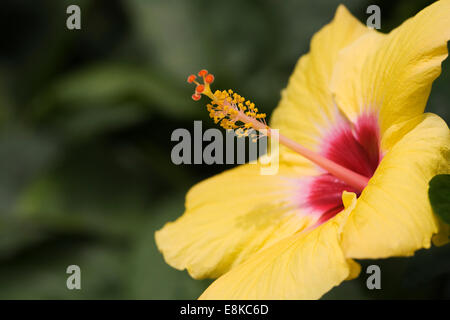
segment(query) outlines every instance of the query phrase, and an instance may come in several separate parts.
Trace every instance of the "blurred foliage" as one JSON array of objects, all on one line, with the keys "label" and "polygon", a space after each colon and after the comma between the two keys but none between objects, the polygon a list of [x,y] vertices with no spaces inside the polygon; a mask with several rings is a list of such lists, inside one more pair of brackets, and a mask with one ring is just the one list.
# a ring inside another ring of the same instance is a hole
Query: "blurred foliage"
[{"label": "blurred foliage", "polygon": [[430,180],[429,185],[429,197],[431,205],[434,211],[445,223],[450,224],[450,174],[440,174],[442,175],[437,175]]},{"label": "blurred foliage", "polygon": [[[190,100],[192,87],[184,85],[186,75],[204,67],[215,73],[218,87],[238,89],[243,95],[250,97],[269,114],[273,109],[299,56],[307,52],[311,36],[332,18],[339,1],[329,0],[304,1],[286,0],[241,1],[171,0],[96,0],[61,1],[1,0],[0,12],[0,171],[0,298],[107,299],[131,298],[136,299],[195,299],[211,281],[193,281],[188,274],[168,267],[154,245],[154,231],[183,212],[184,194],[191,185],[226,168],[217,166],[174,166],[170,160],[170,135],[175,128],[182,127],[192,130],[194,120],[205,120],[205,126],[212,126],[203,108]],[[422,298],[450,298],[450,255],[448,246],[419,252],[415,257],[377,261],[362,261],[363,271],[361,277],[332,290],[324,297],[333,299]],[[360,20],[366,20],[365,8],[370,4],[379,3],[382,13],[382,31],[388,31],[427,5],[427,1],[355,1],[342,1]],[[449,63],[445,61],[442,75],[434,85],[427,109],[450,120],[448,105],[450,76]],[[375,262],[382,268],[382,291],[373,292],[366,289],[364,269]],[[68,31],[65,26],[67,5],[76,3],[82,8],[82,30]],[[71,264],[80,265],[82,272],[82,291],[66,289],[66,267]]]}]

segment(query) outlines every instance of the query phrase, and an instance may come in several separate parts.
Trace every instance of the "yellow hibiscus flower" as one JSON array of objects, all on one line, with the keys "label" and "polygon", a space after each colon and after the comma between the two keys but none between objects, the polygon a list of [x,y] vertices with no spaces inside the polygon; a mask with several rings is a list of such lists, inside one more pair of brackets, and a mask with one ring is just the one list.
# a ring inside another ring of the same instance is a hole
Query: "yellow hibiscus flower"
[{"label": "yellow hibiscus flower", "polygon": [[264,116],[250,103],[243,107],[244,100],[237,94],[217,91],[213,94],[208,87],[214,78],[205,71],[200,72],[205,84],[198,84],[194,99],[199,99],[201,93],[213,99],[208,108],[212,117],[224,127],[235,129],[237,119],[244,124],[242,129],[280,129],[280,165],[278,173],[272,176],[260,175],[258,163],[243,165],[201,182],[191,189],[186,198],[186,212],[174,222],[167,223],[155,236],[158,247],[168,264],[180,270],[186,269],[193,278],[219,278],[202,294],[201,299],[316,299],[343,281],[357,277],[361,267],[352,259],[372,259],[396,256],[412,256],[417,249],[430,247],[432,238],[441,236],[444,228],[433,213],[427,196],[428,182],[435,174],[450,173],[449,157],[450,134],[446,123],[436,115],[423,113],[433,82],[441,72],[441,63],[447,56],[447,42],[450,38],[450,0],[432,4],[388,34],[382,34],[361,24],[343,6],[339,6],[332,22],[321,29],[312,39],[310,52],[300,59],[268,127],[263,120]]}]

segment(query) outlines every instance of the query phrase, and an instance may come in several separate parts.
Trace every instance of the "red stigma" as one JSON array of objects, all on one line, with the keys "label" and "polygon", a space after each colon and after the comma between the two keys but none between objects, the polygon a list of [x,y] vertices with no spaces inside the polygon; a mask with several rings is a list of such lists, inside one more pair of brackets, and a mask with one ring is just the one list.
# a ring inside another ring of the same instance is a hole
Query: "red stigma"
[{"label": "red stigma", "polygon": [[205,69],[203,69],[199,71],[198,74],[200,77],[203,77],[207,75],[208,73],[209,72]]},{"label": "red stigma", "polygon": [[201,96],[201,95],[196,93],[192,95],[192,98],[195,102],[196,101],[200,100]]},{"label": "red stigma", "polygon": [[188,76],[187,81],[188,83],[192,83],[196,78],[197,77],[193,74],[192,74]]},{"label": "red stigma", "polygon": [[213,83],[214,79],[214,76],[212,74],[208,74],[205,78],[205,82],[209,84]]},{"label": "red stigma", "polygon": [[196,89],[195,89],[197,93],[202,93],[204,91],[205,87],[204,85],[200,84],[201,85],[197,85]]}]

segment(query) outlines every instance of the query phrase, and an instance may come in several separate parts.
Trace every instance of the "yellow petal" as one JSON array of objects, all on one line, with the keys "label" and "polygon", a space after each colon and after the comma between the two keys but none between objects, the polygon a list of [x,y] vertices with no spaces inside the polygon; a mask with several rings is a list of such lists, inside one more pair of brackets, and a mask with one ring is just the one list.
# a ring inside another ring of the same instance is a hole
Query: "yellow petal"
[{"label": "yellow petal", "polygon": [[[450,134],[446,123],[440,118],[433,114],[425,114],[409,121],[418,124],[398,141],[388,152],[384,157],[371,180],[359,198],[353,212],[344,228],[343,237],[343,248],[349,258],[381,258],[393,256],[408,256],[413,254],[415,250],[430,247],[431,238],[439,229],[438,222],[432,211],[428,197],[428,182],[435,174],[450,173]],[[391,131],[392,136],[398,134]]]},{"label": "yellow petal", "polygon": [[[344,6],[340,4],[332,22],[324,27],[312,37],[310,52],[299,60],[286,88],[282,93],[282,98],[271,119],[271,126],[276,129],[280,129],[283,134],[313,150],[317,148],[325,129],[335,122],[338,111],[332,97],[329,86],[334,66],[340,50],[351,43],[359,37],[370,30],[351,15]],[[282,154],[287,160],[298,162],[305,162],[303,158],[289,151],[283,150]]]},{"label": "yellow petal", "polygon": [[155,235],[158,248],[162,252],[167,263],[180,270],[185,269],[195,278],[218,277],[243,261],[256,252],[268,246],[305,228],[316,221],[317,217],[307,216],[299,210],[297,205],[292,202],[298,194],[298,183],[296,179],[306,173],[305,169],[289,167],[281,164],[277,175],[260,175],[260,165],[254,164],[246,164],[218,175],[202,182],[193,187],[187,195],[186,204],[186,213],[174,222],[168,223],[160,230]]},{"label": "yellow petal", "polygon": [[[382,136],[390,126],[413,118],[423,112],[431,89],[432,82],[437,78],[441,71],[441,63],[447,56],[447,42],[450,38],[450,0],[436,2],[423,10],[387,35],[383,35],[374,31],[368,33],[340,52],[333,76],[331,87],[339,107],[346,113],[347,117],[353,120],[364,111],[372,111],[379,115]],[[384,148],[388,147],[382,144]]]},{"label": "yellow petal", "polygon": [[360,270],[359,264],[346,258],[340,246],[341,230],[348,215],[354,207],[356,202],[354,193],[352,199],[347,208],[333,218],[311,231],[298,233],[283,240],[249,258],[246,262],[238,266],[215,281],[202,295],[199,299],[317,299],[332,288],[347,279],[356,277]]}]

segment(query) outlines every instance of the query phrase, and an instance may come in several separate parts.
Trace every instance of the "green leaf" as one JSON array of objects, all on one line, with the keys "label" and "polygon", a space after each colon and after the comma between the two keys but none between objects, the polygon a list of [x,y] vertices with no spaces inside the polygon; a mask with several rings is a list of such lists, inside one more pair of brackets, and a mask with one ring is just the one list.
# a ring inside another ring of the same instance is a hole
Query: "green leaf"
[{"label": "green leaf", "polygon": [[33,101],[34,116],[41,117],[45,116],[57,108],[62,108],[76,110],[98,106],[102,107],[106,105],[111,106],[121,105],[138,104],[147,111],[155,111],[171,117],[180,117],[193,114],[196,109],[192,107],[193,102],[189,99],[190,93],[187,88],[179,87],[185,82],[174,86],[171,81],[150,69],[145,67],[138,68],[133,66],[111,63],[98,63],[78,70],[65,76],[57,81]]},{"label": "green leaf", "polygon": [[[57,238],[50,242],[42,243],[40,251],[31,249],[27,251],[19,258],[7,260],[3,260],[0,266],[0,281],[2,288],[0,295],[0,299],[94,299],[98,298],[107,299],[120,299],[127,298],[123,295],[125,284],[123,280],[126,275],[123,262],[127,255],[126,251],[117,246],[98,244],[94,242],[83,243],[72,238]],[[69,276],[66,272],[68,265],[78,265],[81,269],[81,290],[69,290],[65,284]]]},{"label": "green leaf", "polygon": [[12,210],[22,189],[43,169],[53,164],[59,153],[58,147],[59,145],[58,138],[51,136],[47,133],[38,132],[13,123],[1,129],[0,136],[0,215],[3,215]]},{"label": "green leaf", "polygon": [[129,278],[126,282],[129,289],[128,296],[133,299],[197,299],[211,282],[211,280],[195,280],[190,277],[186,271],[179,271],[166,264],[162,255],[156,247],[154,235],[156,231],[162,228],[164,224],[177,218],[182,214],[184,205],[184,195],[172,194],[153,208],[151,217],[143,224],[130,255],[130,269],[128,273]]},{"label": "green leaf", "polygon": [[442,175],[437,175],[430,180],[429,185],[429,197],[431,205],[434,211],[442,220],[448,224],[450,224],[450,174],[440,174]]},{"label": "green leaf", "polygon": [[[133,161],[133,153],[125,150],[121,156],[121,148],[113,150],[96,145],[92,147],[75,148],[72,152],[60,157],[57,165],[42,172],[26,185],[22,187],[19,196],[15,199],[14,212],[18,217],[30,221],[33,225],[62,232],[79,232],[101,236],[115,236],[124,237],[130,235],[136,227],[141,225],[141,220],[148,212],[148,203],[150,196],[158,186],[153,184],[154,178],[151,171],[140,170],[136,172],[131,168],[135,165],[142,169],[142,165]],[[124,164],[121,157],[125,157],[131,164]]]},{"label": "green leaf", "polygon": [[108,106],[102,107],[98,105],[92,108],[87,108],[84,110],[76,113],[70,117],[61,119],[57,121],[58,128],[69,141],[91,140],[98,135],[110,133],[116,130],[137,125],[148,118],[145,110],[135,104],[119,104],[116,106]]}]

